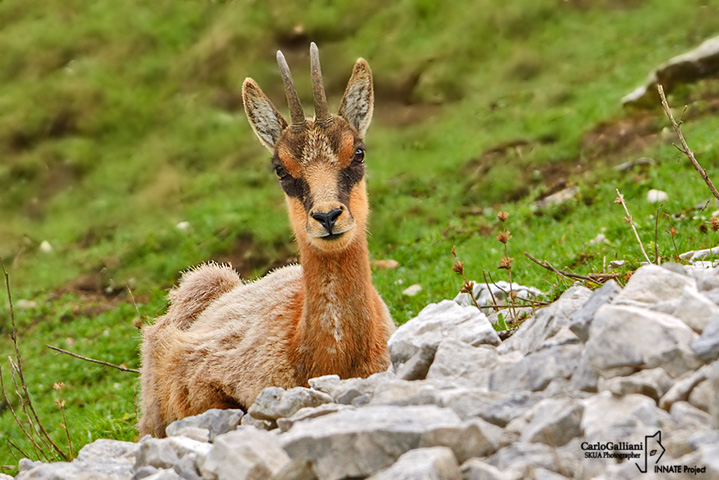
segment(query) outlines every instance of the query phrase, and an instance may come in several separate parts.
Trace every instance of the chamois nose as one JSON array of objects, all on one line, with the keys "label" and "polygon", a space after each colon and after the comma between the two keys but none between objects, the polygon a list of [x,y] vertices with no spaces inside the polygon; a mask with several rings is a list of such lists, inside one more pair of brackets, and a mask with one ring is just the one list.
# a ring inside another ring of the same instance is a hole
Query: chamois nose
[{"label": "chamois nose", "polygon": [[332,234],[332,230],[337,218],[342,214],[342,209],[334,209],[327,213],[315,213],[311,214],[312,218],[322,224],[329,234]]}]

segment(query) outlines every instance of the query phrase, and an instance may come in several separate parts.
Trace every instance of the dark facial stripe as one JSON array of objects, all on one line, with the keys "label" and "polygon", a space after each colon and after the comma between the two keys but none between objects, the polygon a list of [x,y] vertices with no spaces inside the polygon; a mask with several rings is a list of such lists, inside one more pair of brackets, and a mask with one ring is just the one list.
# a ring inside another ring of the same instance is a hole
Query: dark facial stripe
[{"label": "dark facial stripe", "polygon": [[309,211],[312,207],[312,200],[308,183],[302,178],[295,178],[288,174],[286,177],[280,180],[280,184],[284,192],[289,196],[297,199],[302,202],[306,210]]},{"label": "dark facial stripe", "polygon": [[365,164],[363,163],[353,161],[349,166],[340,170],[338,181],[338,185],[339,199],[343,204],[348,205],[349,201],[349,196],[352,189],[359,181],[361,181],[365,174]]},{"label": "dark facial stripe", "polygon": [[[291,197],[296,198],[303,203],[308,212],[312,206],[312,200],[310,194],[309,184],[302,178],[295,178],[288,173],[280,179],[280,184],[285,194]],[[284,166],[276,153],[272,160],[273,169],[275,169],[279,166],[285,167]]]}]

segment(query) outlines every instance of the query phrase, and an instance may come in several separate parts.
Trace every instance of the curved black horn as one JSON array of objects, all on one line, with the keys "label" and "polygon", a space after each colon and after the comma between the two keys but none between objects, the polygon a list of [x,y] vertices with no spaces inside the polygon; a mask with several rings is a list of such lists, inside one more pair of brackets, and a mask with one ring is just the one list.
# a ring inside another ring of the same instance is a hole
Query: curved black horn
[{"label": "curved black horn", "polygon": [[313,41],[310,47],[311,69],[311,73],[313,88],[313,92],[315,116],[315,123],[326,126],[332,123],[332,117],[328,111],[325,89],[324,89],[317,45]]},{"label": "curved black horn", "polygon": [[304,130],[306,126],[306,121],[302,106],[293,83],[288,65],[284,56],[281,51],[277,51],[277,60],[284,83],[287,101],[290,109],[291,123],[290,127],[293,133],[298,133]]}]

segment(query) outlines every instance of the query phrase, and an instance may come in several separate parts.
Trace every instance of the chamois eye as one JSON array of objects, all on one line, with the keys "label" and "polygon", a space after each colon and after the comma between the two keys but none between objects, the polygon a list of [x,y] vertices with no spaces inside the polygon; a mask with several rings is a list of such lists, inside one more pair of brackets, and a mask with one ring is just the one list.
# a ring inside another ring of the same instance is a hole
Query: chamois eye
[{"label": "chamois eye", "polygon": [[288,176],[288,173],[286,169],[281,165],[277,165],[276,167],[275,165],[275,172],[280,179],[283,179]]},{"label": "chamois eye", "polygon": [[365,153],[365,149],[362,147],[357,147],[354,152],[354,155],[353,160],[357,162],[361,163],[364,161]]}]

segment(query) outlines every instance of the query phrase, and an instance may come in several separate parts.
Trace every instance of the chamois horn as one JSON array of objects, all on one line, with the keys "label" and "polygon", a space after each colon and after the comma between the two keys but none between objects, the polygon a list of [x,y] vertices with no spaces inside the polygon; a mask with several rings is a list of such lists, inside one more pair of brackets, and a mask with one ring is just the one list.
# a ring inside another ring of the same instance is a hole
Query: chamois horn
[{"label": "chamois horn", "polygon": [[287,100],[290,111],[291,121],[290,129],[294,133],[301,133],[306,127],[306,121],[302,106],[293,83],[289,67],[285,58],[281,51],[277,51],[277,61],[283,80]]},{"label": "chamois horn", "polygon": [[312,79],[315,117],[315,122],[323,126],[329,126],[333,121],[332,117],[328,112],[327,100],[322,78],[322,74],[320,66],[319,53],[316,45],[313,41],[310,47],[311,69],[311,75]]}]

